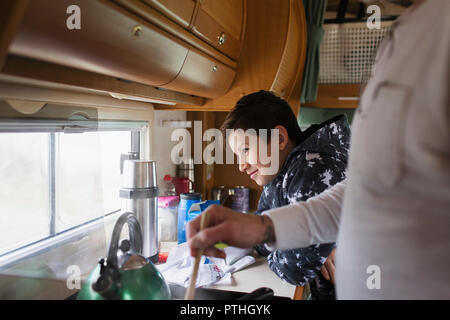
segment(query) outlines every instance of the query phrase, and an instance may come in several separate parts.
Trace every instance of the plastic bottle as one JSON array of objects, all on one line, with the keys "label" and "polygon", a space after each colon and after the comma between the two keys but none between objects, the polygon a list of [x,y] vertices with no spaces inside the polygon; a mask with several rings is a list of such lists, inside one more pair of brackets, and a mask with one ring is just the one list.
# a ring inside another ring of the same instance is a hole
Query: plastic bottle
[{"label": "plastic bottle", "polygon": [[172,181],[172,177],[168,174],[166,174],[163,179],[164,180],[161,194],[159,195],[164,196],[175,196],[176,194],[175,187]]},{"label": "plastic bottle", "polygon": [[196,192],[190,193],[184,193],[180,194],[180,201],[178,209],[178,234],[177,236],[178,240],[178,244],[186,242],[186,221],[188,218],[188,213],[190,208],[193,203],[201,202],[201,194]]}]

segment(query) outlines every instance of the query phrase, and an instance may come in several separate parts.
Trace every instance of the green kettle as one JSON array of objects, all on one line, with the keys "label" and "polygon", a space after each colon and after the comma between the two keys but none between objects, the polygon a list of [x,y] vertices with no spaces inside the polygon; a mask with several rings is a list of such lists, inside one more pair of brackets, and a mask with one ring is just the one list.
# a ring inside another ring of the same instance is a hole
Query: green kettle
[{"label": "green kettle", "polygon": [[[161,273],[156,268],[150,260],[140,255],[142,251],[142,234],[139,222],[132,213],[127,212],[121,215],[114,226],[110,245],[107,258],[102,258],[96,267],[91,273],[78,294],[77,300],[167,300],[171,299],[171,292]],[[119,244],[119,240],[122,229],[125,224],[128,224],[129,234],[129,240],[124,240]],[[119,256],[119,249],[121,253]]]}]

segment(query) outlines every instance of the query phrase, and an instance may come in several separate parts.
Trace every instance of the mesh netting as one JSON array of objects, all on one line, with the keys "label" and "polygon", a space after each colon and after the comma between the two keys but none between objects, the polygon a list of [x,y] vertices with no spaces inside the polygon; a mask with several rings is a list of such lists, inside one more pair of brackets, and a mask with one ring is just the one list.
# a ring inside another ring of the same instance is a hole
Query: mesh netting
[{"label": "mesh netting", "polygon": [[365,82],[370,77],[377,47],[385,35],[390,29],[393,22],[383,22],[380,29],[369,29],[365,23],[327,24],[323,26],[325,31],[320,48],[320,60],[319,83],[340,84],[356,84]]}]

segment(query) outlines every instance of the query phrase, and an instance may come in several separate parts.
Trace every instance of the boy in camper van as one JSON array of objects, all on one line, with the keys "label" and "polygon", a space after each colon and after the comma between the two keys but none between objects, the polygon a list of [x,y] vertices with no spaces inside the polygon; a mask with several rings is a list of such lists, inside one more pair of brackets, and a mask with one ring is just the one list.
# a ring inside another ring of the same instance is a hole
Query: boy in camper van
[{"label": "boy in camper van", "polygon": [[[241,98],[222,124],[221,129],[230,147],[239,158],[239,170],[246,173],[259,185],[264,187],[258,204],[257,215],[267,210],[306,200],[319,194],[333,185],[345,179],[349,144],[350,130],[345,115],[340,115],[318,125],[313,125],[304,131],[300,130],[296,117],[287,102],[270,92],[261,90]],[[296,286],[303,286],[309,283],[313,299],[335,299],[334,287],[323,263],[330,257],[327,263],[334,258],[335,242],[290,250],[269,252],[262,244],[255,249],[267,258],[270,268],[280,278]],[[278,160],[277,169],[268,171],[269,162],[261,160],[258,151],[260,147],[266,148],[269,158]],[[278,129],[278,148],[275,150],[270,146],[273,142],[270,135],[271,129]],[[259,148],[249,141],[249,133],[253,129],[258,138]],[[260,129],[266,129],[268,133],[265,141],[259,135]],[[277,152],[278,157],[273,157],[271,150]]]}]

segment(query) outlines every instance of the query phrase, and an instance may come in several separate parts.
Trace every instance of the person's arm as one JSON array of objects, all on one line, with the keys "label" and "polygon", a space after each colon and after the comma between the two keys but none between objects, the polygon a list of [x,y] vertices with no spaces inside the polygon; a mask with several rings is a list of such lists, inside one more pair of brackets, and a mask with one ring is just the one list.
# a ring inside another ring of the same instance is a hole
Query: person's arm
[{"label": "person's arm", "polygon": [[[270,206],[267,199],[269,193],[268,189],[264,186],[260,199],[258,203],[258,207],[255,213],[256,215],[260,215],[265,211],[270,209]],[[258,254],[264,257],[266,257],[272,252],[264,246],[264,244],[257,244],[254,248]]]},{"label": "person's arm", "polygon": [[[218,205],[211,205],[205,211],[209,216],[209,227],[200,231],[201,214],[187,224],[187,237],[192,256],[196,256],[199,250],[205,249],[204,254],[224,258],[224,252],[214,247],[215,244],[221,241],[229,245],[244,248],[250,248],[261,243],[271,243],[274,249],[286,249],[295,248],[321,242],[335,242],[341,210],[342,200],[346,185],[345,180],[320,195],[305,202],[267,211],[261,216],[250,214],[242,214]],[[282,216],[283,212],[287,213],[286,217]]]},{"label": "person's arm", "polygon": [[337,237],[343,199],[346,186],[346,179],[317,196],[309,199],[305,202],[299,202],[294,204],[263,212],[263,214],[269,217],[272,222],[276,241],[265,245],[271,250],[284,250],[301,247],[307,247],[313,244],[335,242]]},{"label": "person's arm", "polygon": [[[195,257],[200,250],[204,250],[204,255],[221,258],[225,258],[225,252],[214,247],[216,243],[222,242],[228,245],[243,248],[251,248],[258,244],[271,242],[275,242],[272,221],[265,215],[248,214],[240,213],[226,207],[218,205],[211,205],[200,215],[189,222],[186,226],[187,237],[191,255]],[[200,231],[201,217],[204,213],[209,216],[208,227]]]}]

